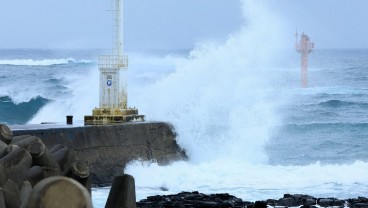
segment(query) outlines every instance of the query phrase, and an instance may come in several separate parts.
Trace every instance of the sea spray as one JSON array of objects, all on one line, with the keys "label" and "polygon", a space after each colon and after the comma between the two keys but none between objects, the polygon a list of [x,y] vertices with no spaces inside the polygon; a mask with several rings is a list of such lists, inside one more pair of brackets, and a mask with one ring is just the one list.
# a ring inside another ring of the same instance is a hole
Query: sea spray
[{"label": "sea spray", "polygon": [[54,100],[40,110],[28,123],[55,122],[59,122],[64,121],[66,115],[72,115],[78,120],[82,121],[85,115],[90,115],[93,108],[97,107],[98,103],[98,72],[93,66],[84,72],[83,77],[79,74],[71,74],[73,73],[63,75],[64,79],[69,80],[65,84],[66,88],[70,91],[66,97],[60,97]]},{"label": "sea spray", "polygon": [[176,71],[165,78],[156,82],[140,95],[140,99],[135,102],[139,103],[139,109],[151,120],[164,120],[173,123],[178,132],[178,142],[187,152],[193,162],[211,161],[216,158],[229,157],[229,158],[240,157],[250,163],[262,163],[267,160],[263,150],[263,146],[269,137],[270,131],[277,121],[277,117],[274,112],[274,108],[277,101],[274,96],[274,89],[271,83],[273,73],[269,68],[271,60],[280,43],[277,19],[272,17],[272,26],[267,28],[268,23],[264,15],[270,12],[258,11],[265,8],[256,8],[251,2],[244,2],[244,7],[251,11],[259,10],[249,15],[253,16],[240,31],[230,36],[228,40],[220,44],[209,42],[202,43],[191,52],[188,59],[179,61],[176,67]]},{"label": "sea spray", "polygon": [[251,1],[245,1],[244,10],[248,13],[246,23],[238,32],[230,36],[228,40],[220,44],[211,42],[200,43],[190,54],[187,60],[178,60],[175,72],[170,74],[164,79],[159,80],[142,93],[140,99],[135,98],[142,112],[147,115],[147,119],[158,120],[163,120],[173,123],[178,133],[178,142],[191,158],[189,163],[179,162],[167,167],[160,167],[156,165],[140,166],[136,164],[127,167],[127,171],[137,177],[137,183],[139,187],[152,187],[167,186],[171,191],[190,190],[198,189],[213,190],[220,187],[245,186],[242,179],[238,180],[244,172],[254,173],[250,170],[268,162],[264,146],[270,137],[270,133],[279,121],[275,108],[279,101],[275,95],[274,80],[273,72],[270,68],[274,57],[280,47],[281,24],[267,9]]},{"label": "sea spray", "polygon": [[[190,158],[188,162],[178,162],[163,167],[156,164],[135,162],[127,167],[126,172],[136,177],[138,200],[148,195],[172,193],[197,190],[206,193],[227,192],[248,200],[260,200],[270,198],[280,198],[285,193],[300,193],[313,195],[317,197],[337,197],[341,198],[354,197],[364,194],[368,191],[368,180],[364,173],[368,170],[368,163],[361,161],[339,164],[321,164],[317,161],[300,165],[270,165],[267,161],[267,150],[265,146],[269,144],[270,138],[282,136],[277,133],[282,124],[285,115],[280,115],[280,106],[288,106],[290,93],[301,95],[309,92],[290,89],[290,87],[297,87],[297,79],[289,79],[287,84],[281,75],[286,71],[273,66],[283,45],[283,23],[268,9],[267,4],[251,1],[244,1],[245,24],[242,28],[223,43],[209,42],[200,43],[190,54],[187,60],[177,60],[175,71],[141,91],[140,97],[133,98],[148,119],[167,121],[173,123],[178,133],[178,143],[188,154]],[[283,138],[290,142],[285,142],[285,149],[292,148],[293,138]],[[313,147],[305,137],[300,143]],[[166,188],[169,192],[163,192]]]}]

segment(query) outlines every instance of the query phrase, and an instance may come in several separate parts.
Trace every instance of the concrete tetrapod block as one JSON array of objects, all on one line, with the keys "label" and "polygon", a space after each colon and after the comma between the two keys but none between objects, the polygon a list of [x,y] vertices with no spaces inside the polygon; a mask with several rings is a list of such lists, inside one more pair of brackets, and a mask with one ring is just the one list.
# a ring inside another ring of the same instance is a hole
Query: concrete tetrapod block
[{"label": "concrete tetrapod block", "polygon": [[23,207],[28,203],[28,199],[32,191],[32,186],[30,182],[29,181],[25,181],[20,185],[19,189],[20,193],[20,199],[22,203],[21,208],[23,205]]},{"label": "concrete tetrapod block", "polygon": [[77,161],[76,160],[74,152],[69,149],[65,146],[61,145],[55,145],[50,151],[50,152],[58,163],[63,174],[64,174],[64,176],[71,167],[73,162]]},{"label": "concrete tetrapod block", "polygon": [[37,140],[28,145],[27,149],[32,156],[33,160],[33,165],[37,165],[42,167],[46,167],[49,169],[50,175],[52,171],[54,176],[57,176],[61,174],[59,164],[46,147],[42,142],[41,140]]},{"label": "concrete tetrapod block", "polygon": [[106,208],[136,208],[135,182],[133,176],[126,174],[122,175],[118,175],[114,177],[113,181],[105,207]]},{"label": "concrete tetrapod block", "polygon": [[4,195],[3,190],[4,189],[0,188],[0,207],[3,208],[3,207],[6,208]]},{"label": "concrete tetrapod block", "polygon": [[44,179],[35,185],[32,191],[27,204],[24,208],[45,208],[43,207],[52,208],[66,208],[64,207],[73,208],[92,208],[92,204],[91,197],[87,189],[75,180],[66,177],[60,176],[55,176]]},{"label": "concrete tetrapod block", "polygon": [[69,177],[77,181],[82,185],[91,193],[91,188],[92,184],[91,183],[90,173],[88,165],[83,162],[79,161],[74,161],[71,166],[69,170],[69,171],[66,172],[65,176]]},{"label": "concrete tetrapod block", "polygon": [[1,173],[0,175],[2,175],[0,179],[0,185],[6,180],[9,178],[15,182],[19,185],[22,183],[25,177],[25,172],[31,167],[32,163],[32,158],[28,151],[18,148],[20,149],[16,149],[0,159],[0,170],[5,173],[6,178],[1,178],[4,177]]},{"label": "concrete tetrapod block", "polygon": [[2,141],[0,139],[0,158],[1,158],[7,154],[7,147],[8,145]]},{"label": "concrete tetrapod block", "polygon": [[7,144],[8,144],[12,141],[13,137],[13,133],[8,126],[4,124],[0,124],[0,140]]},{"label": "concrete tetrapod block", "polygon": [[19,189],[17,184],[11,180],[7,180],[7,182],[2,186],[3,190],[5,202],[6,208],[19,208],[21,204],[20,194]]}]

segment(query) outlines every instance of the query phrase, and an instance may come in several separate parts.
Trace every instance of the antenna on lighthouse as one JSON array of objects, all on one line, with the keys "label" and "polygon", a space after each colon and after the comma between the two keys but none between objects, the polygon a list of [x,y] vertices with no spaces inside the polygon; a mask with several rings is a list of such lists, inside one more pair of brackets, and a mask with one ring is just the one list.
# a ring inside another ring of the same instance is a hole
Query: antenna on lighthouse
[{"label": "antenna on lighthouse", "polygon": [[127,108],[127,78],[128,56],[123,54],[122,33],[122,15],[121,14],[122,0],[115,0],[114,7],[111,11],[115,12],[113,14],[115,33],[114,44],[111,55],[103,55],[99,57],[98,65],[100,73],[100,83],[99,108],[95,108],[92,112],[92,116],[85,116],[85,124],[90,125],[108,124],[115,123],[120,123],[130,121],[144,121],[144,115],[138,115],[138,109],[134,108]]},{"label": "antenna on lighthouse", "polygon": [[115,13],[115,47],[116,55],[121,56],[123,52],[122,37],[123,32],[121,26],[122,19],[121,12],[121,8],[123,4],[122,4],[120,0],[116,0],[115,3],[115,9],[113,10]]}]

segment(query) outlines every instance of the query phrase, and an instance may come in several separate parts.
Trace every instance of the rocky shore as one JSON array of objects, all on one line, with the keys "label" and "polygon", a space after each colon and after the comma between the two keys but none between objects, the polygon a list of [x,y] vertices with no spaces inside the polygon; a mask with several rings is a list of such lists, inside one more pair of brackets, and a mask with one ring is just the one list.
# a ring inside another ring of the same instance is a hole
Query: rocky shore
[{"label": "rocky shore", "polygon": [[283,198],[277,199],[270,199],[254,202],[244,201],[241,199],[226,193],[220,194],[211,194],[207,195],[202,193],[196,192],[183,192],[174,195],[152,196],[137,202],[137,208],[255,208],[278,207],[299,207],[303,208],[322,207],[340,207],[363,208],[368,208],[368,198],[362,197],[348,199],[326,198],[317,198],[312,196],[300,194],[284,194]]}]

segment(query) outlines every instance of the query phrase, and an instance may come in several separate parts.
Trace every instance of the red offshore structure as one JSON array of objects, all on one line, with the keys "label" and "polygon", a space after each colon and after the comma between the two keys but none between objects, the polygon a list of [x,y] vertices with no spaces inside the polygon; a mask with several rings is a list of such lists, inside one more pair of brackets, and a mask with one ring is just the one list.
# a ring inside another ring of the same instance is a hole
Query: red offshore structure
[{"label": "red offshore structure", "polygon": [[295,35],[296,39],[295,47],[298,52],[301,53],[301,87],[303,88],[307,88],[308,86],[308,76],[307,72],[308,62],[308,54],[313,51],[312,50],[314,47],[314,43],[310,41],[309,37],[303,33],[302,33],[300,42],[298,45],[298,35],[297,31]]}]

